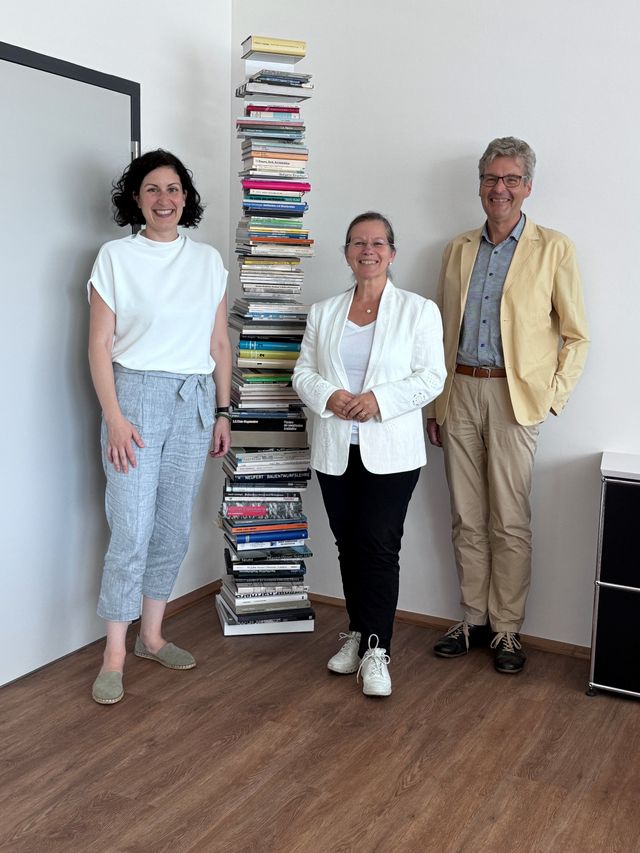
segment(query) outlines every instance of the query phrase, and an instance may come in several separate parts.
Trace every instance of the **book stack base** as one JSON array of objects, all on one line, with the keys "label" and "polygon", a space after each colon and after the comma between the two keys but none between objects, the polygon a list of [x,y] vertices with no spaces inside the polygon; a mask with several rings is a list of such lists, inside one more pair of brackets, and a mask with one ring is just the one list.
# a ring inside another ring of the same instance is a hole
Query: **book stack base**
[{"label": "book stack base", "polygon": [[298,621],[285,623],[267,623],[263,622],[259,625],[245,624],[230,621],[228,614],[225,610],[217,596],[215,605],[222,629],[225,636],[236,636],[264,634],[275,634],[305,632],[313,632],[315,627],[313,618],[302,623]]}]

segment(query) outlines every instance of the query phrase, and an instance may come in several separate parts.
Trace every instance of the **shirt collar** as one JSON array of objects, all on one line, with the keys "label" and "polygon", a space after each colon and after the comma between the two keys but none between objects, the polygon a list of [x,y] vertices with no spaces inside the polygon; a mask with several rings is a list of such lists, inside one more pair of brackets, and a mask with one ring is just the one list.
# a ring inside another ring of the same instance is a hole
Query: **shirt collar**
[{"label": "shirt collar", "polygon": [[[517,242],[521,236],[526,223],[526,216],[522,212],[519,220],[504,242],[512,238]],[[492,244],[492,242],[488,234],[486,221],[482,231],[481,238]]]}]

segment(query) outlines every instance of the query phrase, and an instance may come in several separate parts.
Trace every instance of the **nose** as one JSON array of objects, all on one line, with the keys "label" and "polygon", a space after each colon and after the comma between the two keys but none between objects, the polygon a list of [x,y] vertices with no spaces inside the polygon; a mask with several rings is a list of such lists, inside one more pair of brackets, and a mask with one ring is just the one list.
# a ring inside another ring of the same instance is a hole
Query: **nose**
[{"label": "nose", "polygon": [[495,187],[497,189],[501,180],[504,188],[504,189],[508,189],[506,185],[505,180],[503,176],[497,176],[497,181]]}]

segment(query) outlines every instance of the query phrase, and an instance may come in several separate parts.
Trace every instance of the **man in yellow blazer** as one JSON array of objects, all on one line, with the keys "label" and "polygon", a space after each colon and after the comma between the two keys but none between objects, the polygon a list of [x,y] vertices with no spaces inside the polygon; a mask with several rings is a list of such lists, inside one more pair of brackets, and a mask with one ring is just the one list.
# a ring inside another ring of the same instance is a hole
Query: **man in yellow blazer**
[{"label": "man in yellow blazer", "polygon": [[457,236],[445,249],[441,268],[439,301],[442,310],[447,378],[443,392],[428,408],[427,432],[431,443],[444,448],[446,472],[451,496],[454,549],[460,582],[463,618],[438,641],[433,650],[440,657],[459,657],[475,646],[492,645],[495,668],[501,673],[521,672],[527,659],[519,637],[530,580],[531,564],[530,492],[539,425],[550,413],[560,413],[584,367],[588,344],[582,289],[572,242],[561,233],[536,225],[521,212],[522,203],[531,194],[536,155],[526,142],[512,137],[493,139],[479,162],[480,198],[487,217],[484,227]]}]

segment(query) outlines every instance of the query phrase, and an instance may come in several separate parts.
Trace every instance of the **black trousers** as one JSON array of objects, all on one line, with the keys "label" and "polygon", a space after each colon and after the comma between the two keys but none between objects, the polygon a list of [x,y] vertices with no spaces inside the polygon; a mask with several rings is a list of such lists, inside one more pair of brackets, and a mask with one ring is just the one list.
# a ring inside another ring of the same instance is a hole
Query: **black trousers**
[{"label": "black trousers", "polygon": [[390,474],[374,474],[365,469],[361,459],[358,445],[351,445],[347,469],[342,475],[334,476],[317,472],[329,523],[337,545],[343,588],[349,620],[349,630],[361,632],[360,656],[366,651],[370,634],[378,634],[379,645],[389,653],[399,589],[399,554],[408,504],[419,477],[420,469]]}]

